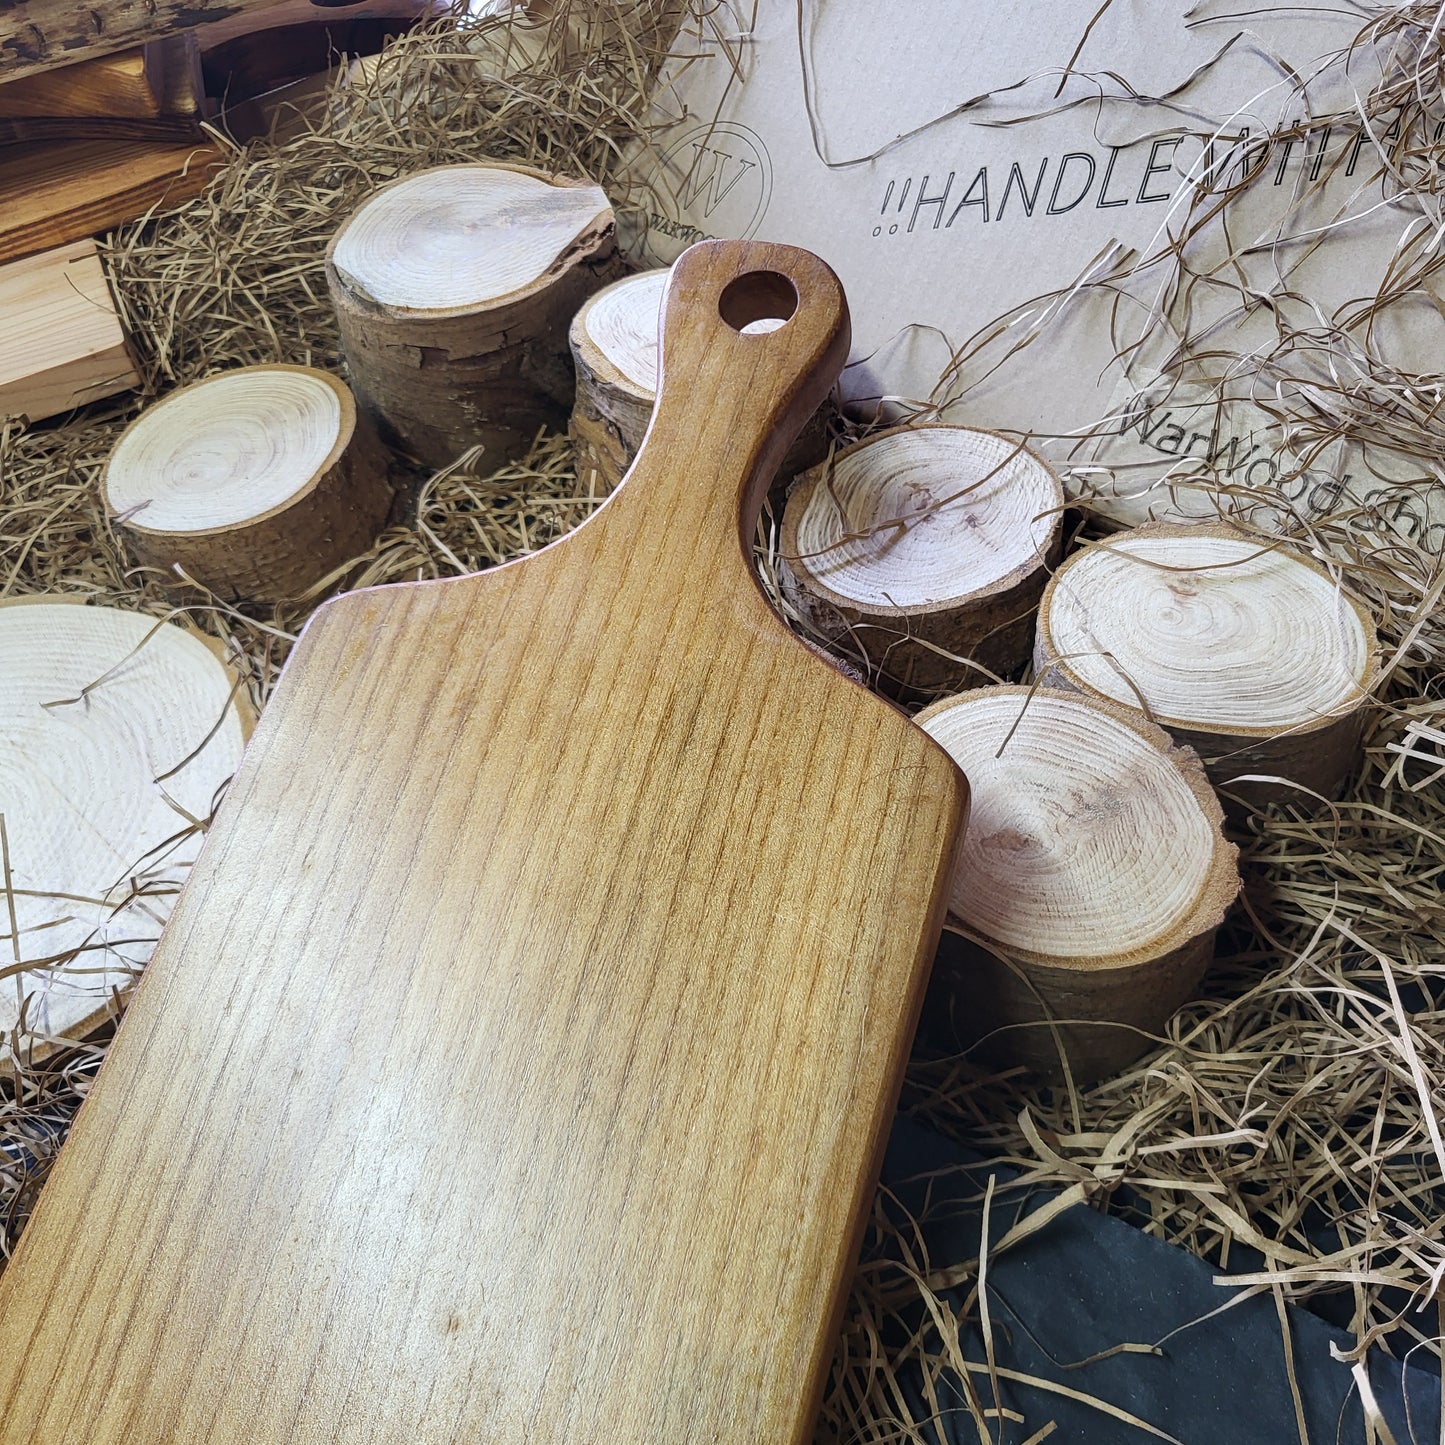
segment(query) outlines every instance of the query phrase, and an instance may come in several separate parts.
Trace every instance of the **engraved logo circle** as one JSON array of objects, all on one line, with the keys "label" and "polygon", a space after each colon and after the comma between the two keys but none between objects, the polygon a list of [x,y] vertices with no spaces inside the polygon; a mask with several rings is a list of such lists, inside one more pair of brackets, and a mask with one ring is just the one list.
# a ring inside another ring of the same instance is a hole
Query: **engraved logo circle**
[{"label": "engraved logo circle", "polygon": [[713,122],[691,129],[670,147],[662,159],[662,171],[681,219],[685,219],[705,237],[753,238],[767,211],[772,192],[772,164],[762,138],[745,126],[732,122]]}]

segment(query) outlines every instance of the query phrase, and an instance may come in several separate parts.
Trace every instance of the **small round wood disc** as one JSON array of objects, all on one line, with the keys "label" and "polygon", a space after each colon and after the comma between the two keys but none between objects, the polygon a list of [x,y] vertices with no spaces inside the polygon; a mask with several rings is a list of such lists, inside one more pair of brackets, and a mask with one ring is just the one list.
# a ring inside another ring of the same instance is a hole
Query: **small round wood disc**
[{"label": "small round wood disc", "polygon": [[[632,275],[599,291],[579,313],[573,331],[574,343],[587,347],[585,358],[602,383],[621,388],[650,403],[655,397],[657,386],[659,318],[669,270],[657,269]],[[780,318],[761,318],[741,327],[742,334],[765,334],[785,324]]]},{"label": "small round wood disc", "polygon": [[1111,706],[1056,691],[1003,687],[968,692],[925,709],[916,719],[957,761],[972,785],[970,817],[950,909],[972,932],[1021,956],[1084,967],[1153,959],[1219,922],[1238,887],[1232,848],[1222,838],[1219,810],[1191,753],[1187,769],[1162,730]]},{"label": "small round wood disc", "polygon": [[209,818],[220,790],[238,766],[251,717],[233,697],[235,678],[211,642],[175,624],[124,611],[46,600],[0,604],[0,800],[19,937],[4,922],[3,964],[20,961],[36,965],[0,982],[0,1031],[11,1032],[23,1014],[27,1034],[38,1036],[32,1054],[53,1052],[52,1039],[80,1038],[104,1019],[144,966],[202,839],[189,820]]},{"label": "small round wood disc", "polygon": [[651,401],[656,394],[659,315],[669,272],[663,269],[639,273],[615,283],[598,292],[579,313],[580,339],[592,347],[589,358],[607,383],[625,388],[639,397]]},{"label": "small round wood disc", "polygon": [[1323,570],[1290,553],[1221,527],[1161,527],[1119,536],[1075,555],[1061,568],[1046,594],[1039,627],[1047,632],[1047,652],[1071,683],[1134,707],[1141,697],[1165,726],[1244,735],[1308,729],[1359,706],[1373,671],[1373,627],[1357,605]]},{"label": "small round wood disc", "polygon": [[223,373],[180,390],[143,413],[125,432],[113,452],[106,474],[106,500],[112,511],[150,532],[173,533],[203,532],[253,521],[295,501],[332,464],[350,435],[354,411],[341,383],[323,373],[302,368],[258,366]]},{"label": "small round wood disc", "polygon": [[875,612],[939,606],[988,594],[1038,566],[1050,546],[1064,498],[1059,481],[1040,461],[1006,437],[969,428],[930,426],[896,431],[843,453],[832,465],[827,484],[812,488],[789,546],[812,585],[837,602]]},{"label": "small round wood disc", "polygon": [[538,175],[500,165],[478,164],[435,168],[383,188],[345,223],[332,244],[330,262],[347,284],[379,305],[403,310],[441,312],[479,307],[525,291],[543,281],[568,249],[610,207],[604,192],[596,185],[555,185]]}]

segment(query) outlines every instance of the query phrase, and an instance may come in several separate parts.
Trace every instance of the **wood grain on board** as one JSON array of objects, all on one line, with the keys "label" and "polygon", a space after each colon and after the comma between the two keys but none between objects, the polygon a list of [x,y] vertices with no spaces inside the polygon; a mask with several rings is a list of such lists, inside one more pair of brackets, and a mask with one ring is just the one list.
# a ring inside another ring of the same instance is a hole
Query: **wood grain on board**
[{"label": "wood grain on board", "polygon": [[209,144],[180,144],[128,141],[83,140],[50,142],[0,150],[0,262],[95,235],[143,215],[153,206],[177,204],[199,193],[223,158],[219,148]]},{"label": "wood grain on board", "polygon": [[0,416],[24,415],[34,422],[140,384],[94,242],[86,240],[0,266]]},{"label": "wood grain on board", "polygon": [[[663,381],[654,428],[628,480],[592,521],[536,556],[474,576],[354,592],[321,608],[303,635],[0,1290],[0,1441],[130,1445],[313,1442],[802,1442],[808,1439],[951,877],[967,788],[952,762],[899,712],[844,677],[786,632],[751,576],[743,546],[784,449],[834,381],[848,348],[847,310],[834,274],[808,253],[758,242],[701,245],[679,263],[664,313]],[[737,329],[797,306],[789,324],[763,335]]]}]

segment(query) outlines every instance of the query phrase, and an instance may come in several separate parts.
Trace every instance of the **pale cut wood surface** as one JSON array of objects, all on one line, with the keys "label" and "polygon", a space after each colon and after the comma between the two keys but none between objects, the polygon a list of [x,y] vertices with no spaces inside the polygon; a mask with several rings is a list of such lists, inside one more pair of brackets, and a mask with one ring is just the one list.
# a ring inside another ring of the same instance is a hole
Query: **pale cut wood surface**
[{"label": "pale cut wood surface", "polygon": [[940,953],[935,995],[952,990],[965,1047],[1000,1029],[989,1043],[996,1062],[1025,1065],[1058,1077],[1061,1044],[1080,1082],[1116,1071],[1139,1056],[1198,985],[1213,955],[1214,934],[1240,889],[1236,847],[1222,835],[1223,814],[1196,755],[1138,712],[1111,702],[1056,689],[999,686],[972,690],[934,704],[918,714],[917,723],[948,750],[971,779],[973,810],[950,902],[951,944]]},{"label": "pale cut wood surface", "polygon": [[[802,1442],[808,1438],[947,893],[967,789],[949,758],[899,713],[812,655],[784,630],[749,573],[743,548],[782,450],[833,381],[849,347],[846,309],[835,276],[807,252],[752,242],[700,245],[679,263],[666,311],[662,397],[645,450],[625,485],[585,527],[535,557],[476,576],[354,593],[320,609],[301,640],[0,1292],[0,1440],[58,1445],[421,1442]],[[798,313],[775,333],[744,336],[729,328],[790,306],[795,278]]]},{"label": "pale cut wood surface", "polygon": [[0,266],[0,415],[24,415],[34,422],[140,384],[94,242],[86,240]]},{"label": "pale cut wood surface", "polygon": [[1260,539],[1218,522],[1191,526],[1157,523],[1117,535],[1076,554],[1059,567],[1043,596],[1038,618],[1034,667],[1053,684],[1136,706],[1142,701],[1175,737],[1198,750],[1216,787],[1256,807],[1274,800],[1307,807],[1318,798],[1338,797],[1360,757],[1363,725],[1380,666],[1376,628],[1367,608],[1315,561],[1272,538]]},{"label": "pale cut wood surface", "polygon": [[217,374],[167,396],[129,426],[112,452],[105,478],[106,500],[116,513],[129,513],[151,530],[186,533],[203,532],[247,522],[285,504],[333,460],[342,440],[347,389],[333,377],[312,368],[264,365],[238,368]]},{"label": "pale cut wood surface", "polygon": [[127,49],[137,44],[245,12],[263,10],[277,0],[14,0],[0,11],[0,80],[7,81]]},{"label": "pale cut wood surface", "polygon": [[0,958],[11,973],[0,982],[0,1063],[6,1059],[23,1015],[27,1064],[39,1063],[69,1039],[82,1038],[118,1011],[144,965],[202,840],[187,818],[207,818],[238,764],[253,720],[217,642],[172,622],[64,597],[0,600],[0,797],[11,893],[19,934],[0,921]]},{"label": "pale cut wood surface", "polygon": [[928,698],[978,684],[992,674],[1016,674],[1029,658],[1037,602],[1062,549],[1063,485],[1050,468],[1017,440],[986,430],[948,425],[917,425],[890,429],[867,438],[807,473],[789,495],[783,520],[780,576],[791,602],[819,634],[864,652],[879,686],[912,699]]},{"label": "pale cut wood surface", "polygon": [[558,184],[553,178],[516,166],[477,164],[436,167],[380,189],[342,225],[328,251],[329,262],[342,282],[360,297],[377,305],[409,311],[446,312],[494,305],[532,293],[562,271],[567,253],[599,225],[611,226],[613,213],[601,187],[580,182]]},{"label": "pale cut wood surface", "polygon": [[568,355],[567,327],[584,300],[620,273],[613,214],[601,189],[585,181],[509,164],[486,162],[435,167],[387,184],[370,196],[338,230],[326,252],[327,281],[351,381],[361,406],[375,419],[382,439],[434,469],[448,465],[467,449],[481,444],[493,463],[523,455],[543,426],[562,423],[573,400],[574,378]]},{"label": "pale cut wood surface", "polygon": [[174,205],[199,193],[223,158],[214,145],[87,140],[50,142],[0,150],[0,262],[100,233],[144,214],[154,205]]}]

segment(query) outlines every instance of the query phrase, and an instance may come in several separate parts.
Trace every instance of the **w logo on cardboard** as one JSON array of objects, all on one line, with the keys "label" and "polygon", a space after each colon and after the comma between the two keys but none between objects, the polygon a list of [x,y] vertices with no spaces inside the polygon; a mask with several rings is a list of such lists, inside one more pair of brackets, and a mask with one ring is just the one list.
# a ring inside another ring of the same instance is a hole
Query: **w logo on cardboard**
[{"label": "w logo on cardboard", "polygon": [[692,143],[696,157],[684,181],[681,196],[683,206],[693,210],[701,199],[703,217],[710,217],[715,209],[758,163],[754,160],[743,156],[736,156],[718,147]]},{"label": "w logo on cardboard", "polygon": [[716,122],[693,128],[673,142],[662,159],[662,174],[674,189],[677,213],[672,219],[678,229],[689,231],[691,240],[717,236],[748,238],[754,235],[766,212],[772,189],[772,164],[760,137],[748,128],[731,122]]}]

